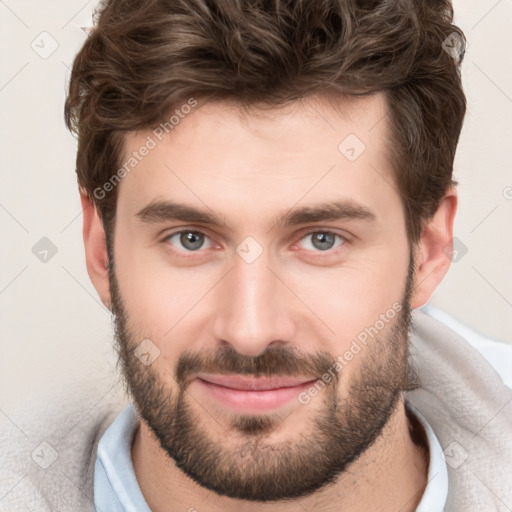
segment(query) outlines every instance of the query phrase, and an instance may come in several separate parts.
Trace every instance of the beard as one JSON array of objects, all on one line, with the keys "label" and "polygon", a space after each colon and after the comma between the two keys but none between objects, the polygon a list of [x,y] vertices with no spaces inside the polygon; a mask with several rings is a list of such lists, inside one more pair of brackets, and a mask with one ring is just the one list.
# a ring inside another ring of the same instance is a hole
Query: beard
[{"label": "beard", "polygon": [[335,364],[334,355],[323,352],[304,354],[290,348],[269,345],[263,353],[254,357],[241,354],[230,347],[220,347],[215,352],[183,351],[175,365],[173,376],[177,386],[172,386],[150,365],[144,366],[133,353],[142,337],[128,329],[129,314],[123,303],[111,257],[109,271],[112,311],[115,318],[115,337],[122,373],[138,415],[148,426],[163,449],[179,469],[199,485],[220,495],[236,499],[261,502],[292,499],[307,496],[336,481],[381,435],[404,391],[418,388],[416,375],[409,363],[408,342],[411,314],[410,300],[412,288],[414,265],[411,257],[399,313],[380,334],[375,336],[361,352],[362,362],[346,385],[347,391],[342,399],[338,396],[339,372],[324,388],[325,396],[312,399],[320,409],[311,408],[311,414],[303,424],[293,426],[293,439],[271,443],[269,435],[287,419],[277,414],[229,415],[226,429],[215,437],[212,426],[218,430],[219,422],[196,404],[187,389],[198,373],[231,374],[258,376],[290,376],[313,375],[319,378]]}]

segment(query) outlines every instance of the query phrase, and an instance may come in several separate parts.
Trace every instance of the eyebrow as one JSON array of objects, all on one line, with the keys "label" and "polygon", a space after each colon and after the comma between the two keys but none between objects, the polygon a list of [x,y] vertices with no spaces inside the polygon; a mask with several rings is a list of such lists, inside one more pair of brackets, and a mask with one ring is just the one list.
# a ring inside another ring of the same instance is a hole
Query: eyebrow
[{"label": "eyebrow", "polygon": [[[344,200],[331,201],[313,205],[292,208],[284,214],[274,219],[274,225],[282,228],[314,222],[344,220],[355,220],[376,221],[376,214],[365,206],[356,203],[352,200],[342,199]],[[155,224],[173,220],[178,221],[228,227],[224,218],[206,209],[202,209],[179,202],[167,200],[155,200],[137,212],[135,216],[145,223]]]}]

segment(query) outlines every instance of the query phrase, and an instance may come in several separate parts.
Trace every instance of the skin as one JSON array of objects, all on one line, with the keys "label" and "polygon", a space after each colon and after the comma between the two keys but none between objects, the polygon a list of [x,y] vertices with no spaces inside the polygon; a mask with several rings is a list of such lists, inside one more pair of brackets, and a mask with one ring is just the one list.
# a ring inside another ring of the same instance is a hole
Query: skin
[{"label": "skin", "polygon": [[[243,114],[236,105],[226,102],[200,104],[119,183],[114,254],[116,274],[131,332],[156,343],[161,354],[151,366],[167,389],[177,388],[170,370],[185,350],[200,352],[228,345],[244,356],[259,356],[270,346],[286,344],[305,353],[326,352],[334,357],[348,350],[353,339],[402,298],[410,256],[403,211],[387,155],[386,99],[381,93],[366,97],[339,99],[340,109],[320,95],[272,112]],[[378,439],[333,484],[310,495],[285,502],[258,503],[221,496],[201,486],[178,469],[145,423],[141,422],[132,445],[132,459],[142,493],[153,511],[203,510],[228,512],[274,510],[414,511],[426,484],[428,461],[411,438],[402,396]],[[415,268],[411,308],[425,304],[450,267],[445,248],[450,246],[458,196],[452,187],[424,228],[419,242],[413,249]],[[85,251],[89,275],[104,304],[111,307],[110,284],[105,263],[108,257],[102,223],[90,200],[83,194]],[[350,199],[374,212],[376,220],[346,219],[287,227],[276,226],[274,220],[292,208],[337,199]],[[226,224],[217,226],[169,221],[153,224],[143,222],[135,214],[156,199],[174,199],[221,215]],[[322,392],[306,407],[296,403],[286,406],[279,424],[266,440],[271,444],[298,439],[324,405]],[[211,437],[228,450],[240,442],[223,434],[229,414],[214,404],[192,383],[189,389],[192,404]],[[171,243],[168,235],[187,227],[201,230],[208,238],[200,252],[187,252],[176,236]],[[354,358],[343,370],[338,391],[340,399],[348,384],[360,376],[362,365],[375,346],[369,345],[366,353]],[[352,163],[338,151],[338,145],[350,133],[365,142],[366,150]],[[320,232],[329,230],[343,236],[329,252],[316,249],[307,234],[313,228]],[[235,250],[248,235],[254,238],[264,251],[249,265]],[[126,156],[143,145],[151,130],[130,134],[126,141]]]}]

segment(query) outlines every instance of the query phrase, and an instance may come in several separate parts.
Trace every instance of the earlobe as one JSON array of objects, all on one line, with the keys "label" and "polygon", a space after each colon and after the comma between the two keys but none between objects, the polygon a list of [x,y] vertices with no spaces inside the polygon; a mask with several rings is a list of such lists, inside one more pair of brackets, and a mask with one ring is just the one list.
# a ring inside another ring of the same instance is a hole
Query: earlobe
[{"label": "earlobe", "polygon": [[434,215],[426,222],[414,253],[415,261],[415,269],[414,284],[411,301],[411,305],[413,309],[423,306],[429,299],[446,274],[450,266],[453,246],[453,227],[457,206],[457,191],[453,185],[446,193]]},{"label": "earlobe", "polygon": [[106,244],[106,239],[102,221],[92,200],[84,193],[80,191],[83,217],[83,235],[87,270],[90,278],[103,304],[109,309],[111,309],[110,289],[108,275],[108,254]]}]

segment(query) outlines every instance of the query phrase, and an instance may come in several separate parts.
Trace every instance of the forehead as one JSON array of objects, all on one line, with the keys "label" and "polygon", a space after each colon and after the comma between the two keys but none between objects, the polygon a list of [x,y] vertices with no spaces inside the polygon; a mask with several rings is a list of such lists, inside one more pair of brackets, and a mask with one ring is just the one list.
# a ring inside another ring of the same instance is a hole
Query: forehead
[{"label": "forehead", "polygon": [[384,95],[380,93],[362,97],[339,97],[313,96],[280,108],[261,110],[255,109],[243,110],[233,102],[221,101],[198,104],[192,109],[185,109],[166,126],[130,134],[125,140],[124,162],[136,159],[136,164],[119,183],[118,214],[133,216],[151,201],[169,199],[207,208],[221,215],[236,215],[239,221],[257,220],[263,211],[272,215],[300,202],[304,204],[341,199],[355,199],[364,206],[378,207],[388,200],[397,204],[399,198],[395,188],[388,157],[386,102]]}]

